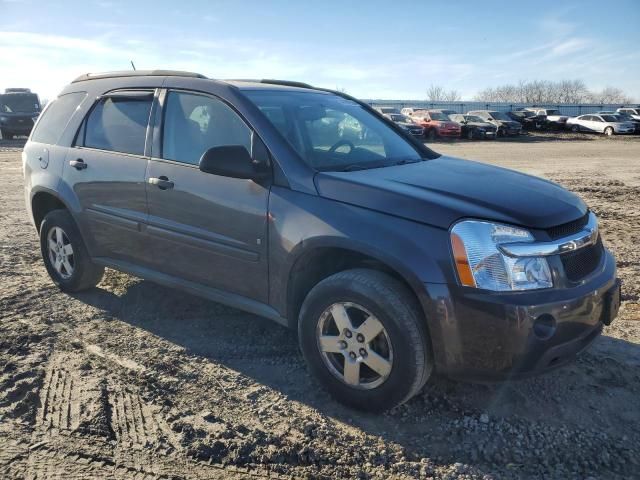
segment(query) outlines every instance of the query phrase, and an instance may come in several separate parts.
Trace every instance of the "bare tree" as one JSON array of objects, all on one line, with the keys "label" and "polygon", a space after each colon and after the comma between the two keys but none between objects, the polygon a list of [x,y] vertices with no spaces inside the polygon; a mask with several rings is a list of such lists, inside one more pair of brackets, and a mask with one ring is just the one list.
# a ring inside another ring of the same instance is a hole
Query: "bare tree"
[{"label": "bare tree", "polygon": [[624,93],[621,89],[613,87],[605,87],[602,91],[598,92],[593,92],[590,96],[590,100],[592,103],[609,104],[625,104],[633,102],[630,97]]},{"label": "bare tree", "polygon": [[450,102],[459,101],[461,97],[458,91],[452,90],[447,91],[444,87],[437,85],[431,84],[427,90],[427,100],[433,102],[437,102],[441,101]]},{"label": "bare tree", "polygon": [[476,101],[515,103],[542,104],[577,103],[591,102],[604,104],[609,103],[631,103],[630,99],[622,90],[612,87],[608,87],[598,93],[590,92],[582,80],[562,80],[557,82],[544,80],[534,80],[532,81],[521,81],[516,85],[508,84],[496,87],[489,87],[479,92],[475,97]]}]

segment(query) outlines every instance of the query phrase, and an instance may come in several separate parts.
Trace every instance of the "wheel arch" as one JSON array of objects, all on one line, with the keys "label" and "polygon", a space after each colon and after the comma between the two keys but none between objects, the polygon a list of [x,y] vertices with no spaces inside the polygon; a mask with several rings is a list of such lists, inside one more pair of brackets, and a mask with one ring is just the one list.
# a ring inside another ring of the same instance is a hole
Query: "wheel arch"
[{"label": "wheel arch", "polygon": [[412,294],[428,328],[427,309],[424,303],[427,296],[424,290],[424,285],[410,269],[392,256],[360,244],[356,245],[348,242],[333,239],[332,241],[318,240],[299,246],[287,277],[286,294],[286,314],[290,328],[297,328],[298,318],[302,303],[312,288],[323,279],[338,272],[355,268],[368,268],[386,273],[397,280],[407,288]]}]

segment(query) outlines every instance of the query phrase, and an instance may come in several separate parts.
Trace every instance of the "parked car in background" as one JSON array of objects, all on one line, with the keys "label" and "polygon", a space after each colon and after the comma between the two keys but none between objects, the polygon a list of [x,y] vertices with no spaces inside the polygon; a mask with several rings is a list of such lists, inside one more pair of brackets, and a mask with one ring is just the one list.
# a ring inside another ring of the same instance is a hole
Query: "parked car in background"
[{"label": "parked car in background", "polygon": [[425,135],[429,140],[433,140],[436,138],[459,138],[461,134],[461,128],[459,124],[450,120],[448,116],[443,113],[439,110],[424,110],[420,111],[414,111],[414,112],[411,118],[419,125],[425,129]]},{"label": "parked car in background", "polygon": [[488,110],[475,110],[467,112],[467,115],[470,115],[479,117],[483,120],[496,126],[498,136],[508,136],[519,135],[522,130],[522,125],[518,122],[513,120],[504,112]]},{"label": "parked car in background", "polygon": [[528,130],[540,129],[543,128],[546,122],[546,115],[539,115],[534,112],[522,109],[518,110],[507,112],[506,113],[509,118],[520,123],[523,129]]},{"label": "parked car in background", "polygon": [[423,111],[427,111],[424,109],[418,109],[411,107],[405,107],[401,109],[400,113],[407,116],[411,116],[416,112]]},{"label": "parked car in background", "polygon": [[640,133],[640,120],[639,118],[635,118],[625,113],[619,113],[617,112],[613,115],[618,118],[620,121],[634,124],[635,128],[635,133]]},{"label": "parked car in background", "polygon": [[401,113],[399,109],[395,107],[374,107],[374,111],[375,110],[382,114],[399,114]]},{"label": "parked car in background", "polygon": [[585,114],[574,118],[570,118],[567,122],[567,128],[574,132],[581,132],[579,131],[602,133],[608,136],[616,134],[634,133],[635,129],[635,125],[630,122],[625,122],[620,118],[614,115]]},{"label": "parked car in background", "polygon": [[640,120],[640,107],[623,107],[617,109],[617,113],[623,113],[628,115],[635,119]]},{"label": "parked car in background", "polygon": [[530,111],[539,116],[544,116],[546,119],[545,126],[549,128],[555,128],[564,129],[569,116],[565,115],[562,115],[560,111],[556,109],[547,109],[535,107],[529,107],[524,109],[525,110]]},{"label": "parked car in background", "polygon": [[481,118],[473,115],[453,114],[450,114],[449,118],[461,126],[461,136],[470,140],[478,138],[483,139],[495,139],[497,136],[497,126],[485,121]]},{"label": "parked car in background", "polygon": [[398,125],[403,129],[408,132],[413,136],[422,137],[424,134],[424,128],[413,121],[410,117],[400,114],[385,114],[384,116]]},{"label": "parked car in background", "polygon": [[29,135],[41,111],[41,105],[38,96],[26,88],[7,88],[3,94],[0,94],[0,133],[3,139],[10,139],[18,135]]}]

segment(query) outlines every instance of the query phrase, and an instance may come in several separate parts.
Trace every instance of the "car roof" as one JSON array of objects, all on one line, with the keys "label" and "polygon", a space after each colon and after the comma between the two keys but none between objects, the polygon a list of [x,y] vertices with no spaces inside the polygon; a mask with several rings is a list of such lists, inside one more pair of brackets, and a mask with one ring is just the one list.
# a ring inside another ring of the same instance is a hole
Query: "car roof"
[{"label": "car roof", "polygon": [[84,74],[74,79],[71,83],[76,83],[94,80],[99,80],[123,78],[164,77],[173,77],[194,78],[208,80],[229,84],[244,90],[255,90],[259,89],[270,90],[290,90],[307,91],[311,89],[323,93],[328,93],[321,90],[314,89],[310,84],[294,81],[271,79],[237,79],[221,80],[208,78],[204,75],[194,72],[174,70],[128,70],[126,71],[118,71],[91,73]]}]

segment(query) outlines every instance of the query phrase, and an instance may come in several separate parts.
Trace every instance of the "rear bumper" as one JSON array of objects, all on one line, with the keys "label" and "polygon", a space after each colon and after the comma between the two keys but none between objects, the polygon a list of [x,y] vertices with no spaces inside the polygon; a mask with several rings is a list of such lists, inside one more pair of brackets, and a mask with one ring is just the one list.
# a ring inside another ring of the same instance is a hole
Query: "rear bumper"
[{"label": "rear bumper", "polygon": [[447,376],[472,381],[492,381],[531,376],[550,370],[571,360],[598,336],[605,322],[609,322],[618,313],[609,306],[614,291],[619,288],[613,256],[607,250],[600,266],[583,284],[573,288],[544,290],[529,292],[489,292],[447,284],[426,284],[430,299],[429,320],[436,370]]}]

